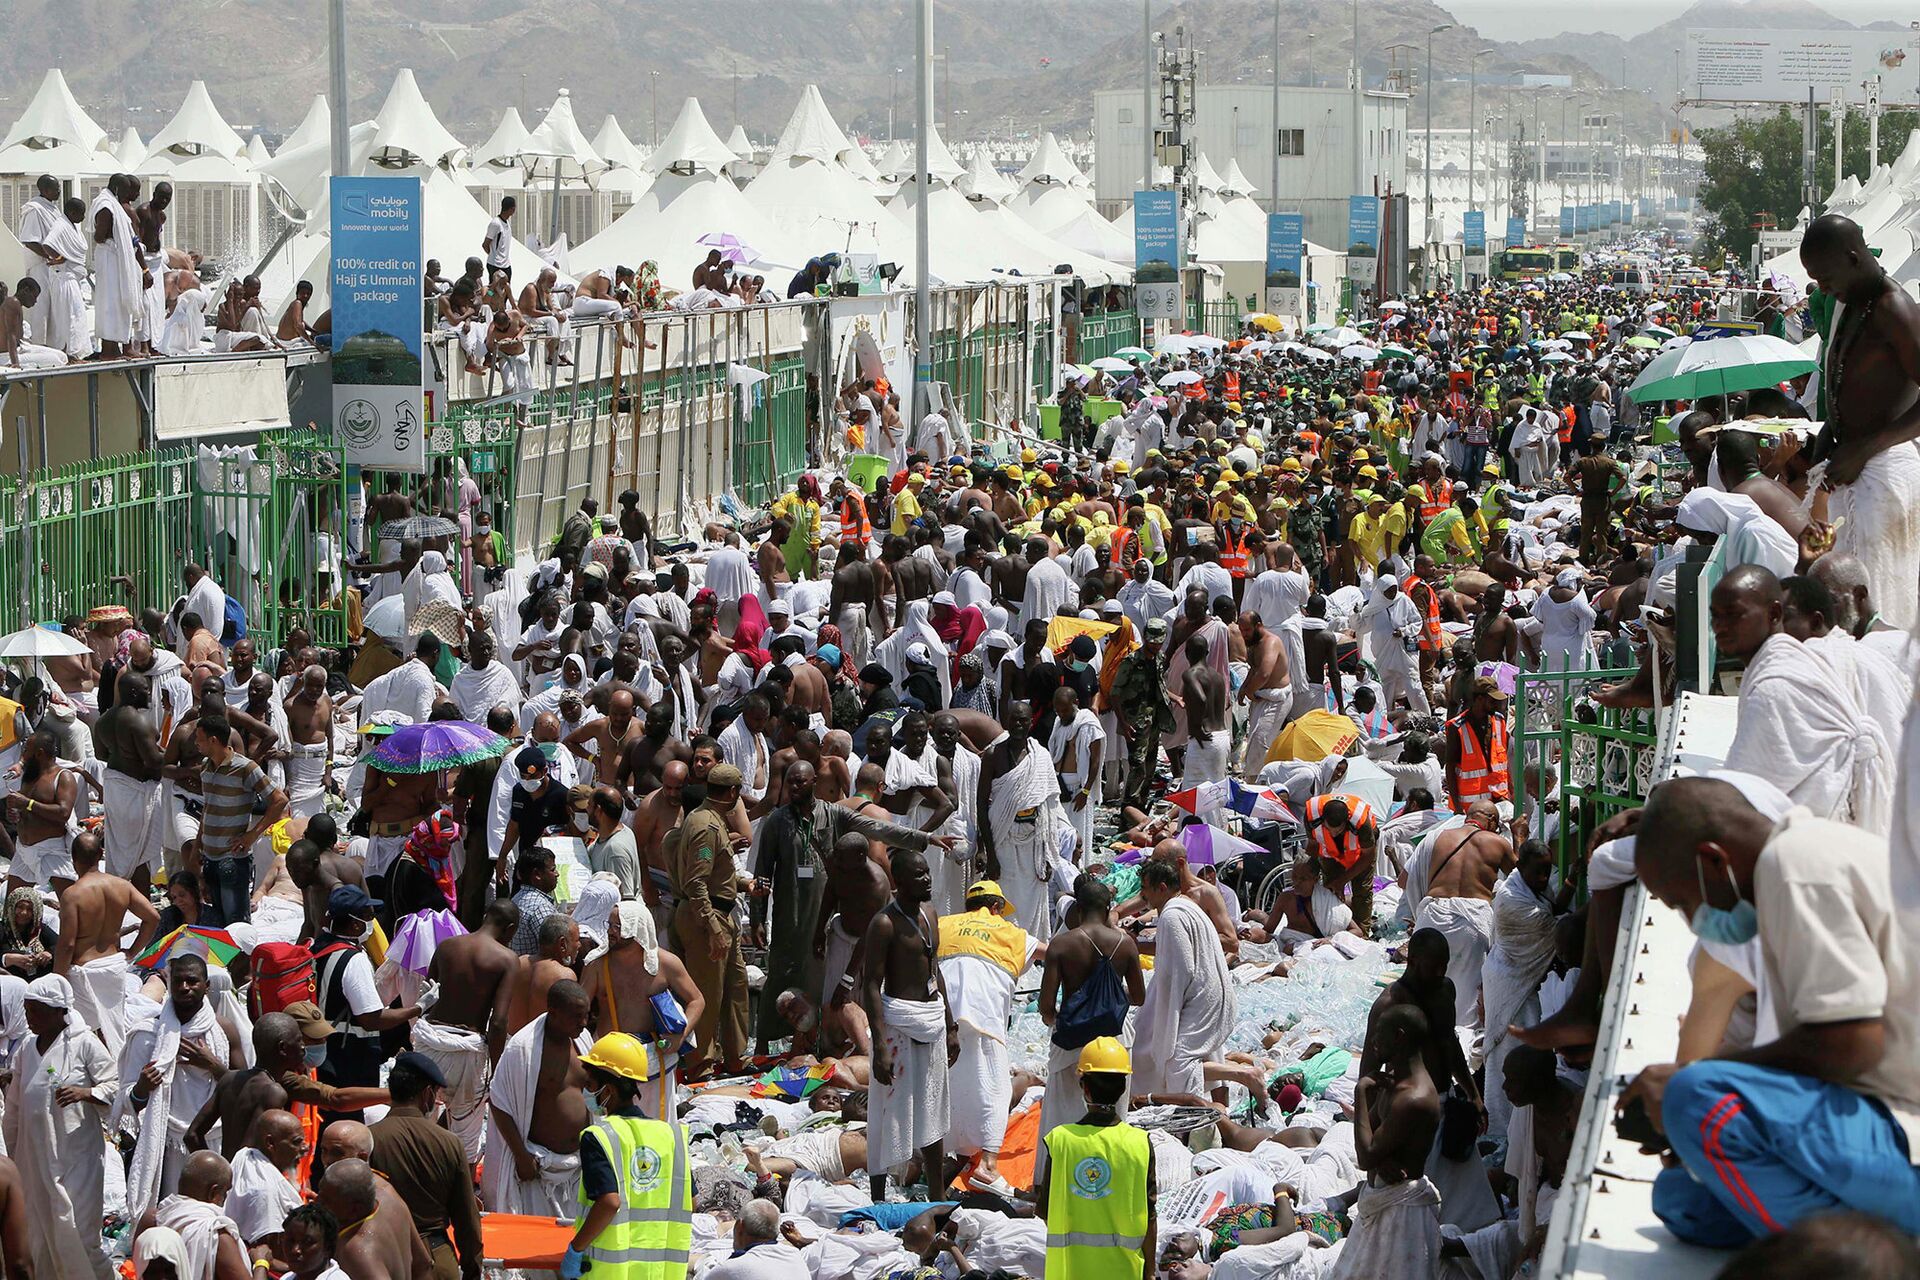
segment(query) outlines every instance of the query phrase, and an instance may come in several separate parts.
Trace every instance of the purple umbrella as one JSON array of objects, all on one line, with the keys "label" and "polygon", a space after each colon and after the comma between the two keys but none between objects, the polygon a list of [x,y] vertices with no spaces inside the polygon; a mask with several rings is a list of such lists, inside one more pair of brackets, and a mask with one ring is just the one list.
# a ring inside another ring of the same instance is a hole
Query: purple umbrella
[{"label": "purple umbrella", "polygon": [[699,238],[695,243],[722,250],[722,259],[739,264],[743,264],[758,257],[758,251],[731,233],[710,233]]},{"label": "purple umbrella", "polygon": [[425,774],[459,767],[504,754],[510,745],[509,740],[477,724],[458,720],[445,720],[405,726],[395,730],[366,758],[369,766],[391,774]]}]

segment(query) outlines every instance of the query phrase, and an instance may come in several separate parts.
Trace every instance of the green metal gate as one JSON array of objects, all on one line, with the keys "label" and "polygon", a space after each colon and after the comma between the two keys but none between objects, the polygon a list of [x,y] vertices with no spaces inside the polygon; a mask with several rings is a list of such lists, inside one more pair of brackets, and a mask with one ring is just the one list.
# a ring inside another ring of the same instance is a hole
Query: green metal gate
[{"label": "green metal gate", "polygon": [[1584,874],[1586,847],[1596,827],[1619,812],[1642,804],[1654,781],[1658,739],[1657,721],[1652,710],[1615,710],[1596,705],[1588,694],[1596,686],[1632,679],[1635,669],[1521,673],[1517,680],[1516,749],[1518,781],[1515,799],[1516,812],[1524,812],[1528,800],[1552,778],[1557,780],[1559,827],[1551,846],[1562,874]]}]

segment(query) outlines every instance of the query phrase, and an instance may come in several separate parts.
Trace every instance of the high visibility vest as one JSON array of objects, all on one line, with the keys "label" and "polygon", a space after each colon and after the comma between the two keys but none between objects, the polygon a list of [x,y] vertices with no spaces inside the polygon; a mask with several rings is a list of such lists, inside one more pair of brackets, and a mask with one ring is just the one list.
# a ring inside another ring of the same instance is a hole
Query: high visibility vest
[{"label": "high visibility vest", "polygon": [[[1356,795],[1333,793],[1310,798],[1305,807],[1305,818],[1311,832],[1316,856],[1330,860],[1345,868],[1356,866],[1364,851],[1358,831],[1373,826],[1374,816],[1369,804]],[[1347,829],[1337,835],[1328,831],[1320,820],[1327,802],[1336,799],[1346,802],[1349,816]]]},{"label": "high visibility vest", "polygon": [[1413,590],[1416,585],[1428,585],[1428,600],[1418,645],[1421,650],[1439,651],[1443,646],[1443,635],[1440,624],[1440,614],[1437,593],[1416,574],[1410,574],[1402,584],[1401,588],[1407,595],[1410,601],[1414,600]]},{"label": "high visibility vest", "polygon": [[0,752],[12,747],[21,742],[17,731],[18,717],[23,708],[21,703],[0,696]]},{"label": "high visibility vest", "polygon": [[1448,481],[1443,478],[1438,481],[1430,483],[1421,481],[1422,491],[1426,495],[1420,503],[1419,509],[1423,525],[1432,523],[1441,514],[1451,506],[1451,487]]},{"label": "high visibility vest", "polygon": [[1238,402],[1240,398],[1240,380],[1237,372],[1230,370],[1224,374],[1224,399],[1233,402]]},{"label": "high visibility vest", "polygon": [[[677,1124],[617,1115],[602,1117],[582,1133],[582,1142],[595,1142],[605,1152],[619,1180],[621,1204],[612,1221],[586,1250],[596,1280],[684,1280],[688,1272],[692,1237],[692,1184],[685,1129]],[[583,1206],[587,1204],[584,1186],[580,1193]]]},{"label": "high visibility vest", "polygon": [[1237,539],[1229,532],[1224,539],[1222,548],[1219,555],[1219,564],[1228,571],[1233,578],[1242,579],[1246,577],[1249,556],[1247,531],[1243,530]]},{"label": "high visibility vest", "polygon": [[1573,406],[1569,405],[1562,408],[1558,430],[1558,440],[1562,445],[1571,443],[1575,420],[1575,410]]},{"label": "high visibility vest", "polygon": [[1123,573],[1130,573],[1133,562],[1138,559],[1142,552],[1140,534],[1130,526],[1121,526],[1112,533],[1110,544],[1112,565]]},{"label": "high visibility vest", "polygon": [[857,545],[863,548],[870,542],[871,528],[864,499],[856,493],[848,492],[840,499],[839,510],[842,545]]},{"label": "high visibility vest", "polygon": [[1489,743],[1479,742],[1464,713],[1450,722],[1457,734],[1459,754],[1456,767],[1457,794],[1452,798],[1455,810],[1464,812],[1476,799],[1487,798],[1497,801],[1511,799],[1511,781],[1508,771],[1508,732],[1505,719],[1497,714],[1489,717]]},{"label": "high visibility vest", "polygon": [[1151,1190],[1146,1182],[1151,1148],[1145,1131],[1124,1123],[1106,1126],[1072,1123],[1059,1126],[1044,1136],[1050,1157],[1045,1274],[1048,1280],[1114,1280],[1142,1275]]}]

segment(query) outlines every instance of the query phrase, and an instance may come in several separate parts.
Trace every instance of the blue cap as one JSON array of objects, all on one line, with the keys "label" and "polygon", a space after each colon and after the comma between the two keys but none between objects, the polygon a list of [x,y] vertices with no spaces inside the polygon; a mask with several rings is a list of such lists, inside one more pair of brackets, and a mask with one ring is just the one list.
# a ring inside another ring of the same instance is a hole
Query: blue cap
[{"label": "blue cap", "polygon": [[842,657],[841,650],[835,645],[829,643],[818,646],[817,656],[831,667],[839,667]]},{"label": "blue cap", "polygon": [[328,900],[329,917],[336,917],[369,913],[383,905],[382,901],[371,897],[360,885],[343,884],[331,889]]}]

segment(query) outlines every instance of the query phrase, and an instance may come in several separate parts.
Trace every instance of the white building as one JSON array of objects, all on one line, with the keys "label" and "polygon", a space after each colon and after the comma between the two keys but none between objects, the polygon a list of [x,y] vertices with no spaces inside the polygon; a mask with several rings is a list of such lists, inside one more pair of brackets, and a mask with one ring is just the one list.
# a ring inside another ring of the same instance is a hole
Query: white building
[{"label": "white building", "polygon": [[[1262,206],[1304,213],[1307,239],[1330,245],[1345,245],[1348,198],[1354,194],[1407,191],[1407,95],[1369,90],[1362,95],[1357,129],[1354,96],[1348,89],[1282,86],[1276,129],[1271,85],[1198,86],[1194,95],[1196,119],[1186,132],[1192,155],[1204,151],[1218,167],[1235,163],[1263,193]],[[1144,152],[1144,97],[1140,91],[1113,90],[1094,94],[1094,169],[1096,206],[1110,218],[1118,215],[1139,186]],[[1272,185],[1278,148],[1278,203],[1266,189]]]}]

